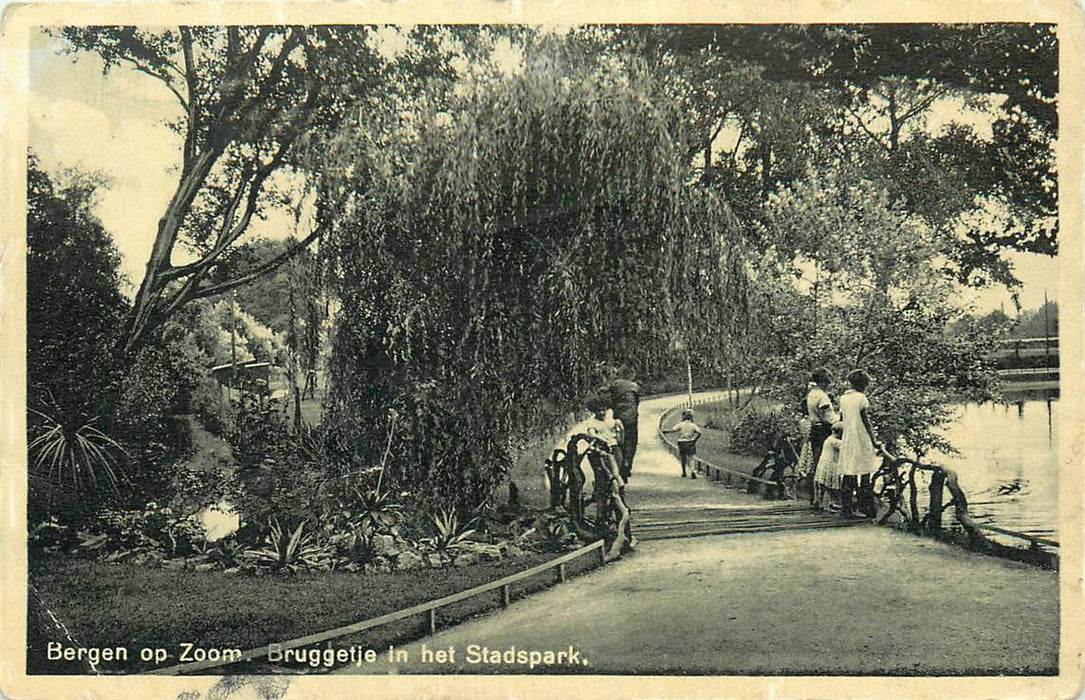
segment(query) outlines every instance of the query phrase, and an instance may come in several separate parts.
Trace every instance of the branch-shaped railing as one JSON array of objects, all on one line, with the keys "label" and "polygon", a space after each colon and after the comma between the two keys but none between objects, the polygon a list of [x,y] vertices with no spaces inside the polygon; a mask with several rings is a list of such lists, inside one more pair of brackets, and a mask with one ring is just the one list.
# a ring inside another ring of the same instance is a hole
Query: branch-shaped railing
[{"label": "branch-shaped railing", "polygon": [[[961,486],[956,472],[940,465],[923,463],[916,459],[897,456],[882,449],[883,464],[873,477],[873,494],[882,501],[884,509],[875,520],[883,525],[895,514],[900,514],[906,529],[918,533],[940,536],[944,533],[943,518],[945,511],[952,507],[956,520],[967,535],[969,545],[978,548],[993,550],[1009,555],[1017,549],[1003,547],[987,538],[983,533],[988,532],[1028,542],[1031,553],[1044,555],[1041,563],[1047,565],[1055,561],[1055,555],[1043,552],[1043,548],[1058,549],[1059,542],[1052,539],[1019,532],[987,523],[976,522],[969,510],[968,500]],[[930,481],[927,487],[929,501],[925,514],[920,512],[918,475],[925,472],[930,474]],[[949,501],[944,501],[946,490],[950,495]]]},{"label": "branch-shaped railing", "polygon": [[[604,441],[586,434],[576,434],[569,439],[565,448],[554,449],[546,461],[544,470],[548,480],[551,510],[564,508],[572,517],[579,536],[584,540],[603,539],[606,543],[606,560],[617,558],[632,543],[630,511],[624,500],[624,491],[617,461]],[[593,494],[587,499],[583,493],[587,480],[582,465],[585,457],[593,470]],[[589,517],[585,511],[585,504],[593,502],[595,506],[595,517]]]},{"label": "branch-shaped railing", "polygon": [[[881,466],[872,479],[874,494],[887,506],[877,518],[878,524],[884,524],[896,513],[902,517],[907,530],[939,536],[943,529],[943,513],[952,506],[957,521],[968,536],[970,544],[979,547],[988,546],[988,542],[969,512],[967,497],[960,486],[957,472],[939,465],[922,463],[918,459],[894,455],[883,448],[880,452],[883,459]],[[925,471],[931,474],[928,487],[929,503],[925,514],[920,513],[917,475]],[[950,492],[950,501],[944,501],[946,490]]]}]

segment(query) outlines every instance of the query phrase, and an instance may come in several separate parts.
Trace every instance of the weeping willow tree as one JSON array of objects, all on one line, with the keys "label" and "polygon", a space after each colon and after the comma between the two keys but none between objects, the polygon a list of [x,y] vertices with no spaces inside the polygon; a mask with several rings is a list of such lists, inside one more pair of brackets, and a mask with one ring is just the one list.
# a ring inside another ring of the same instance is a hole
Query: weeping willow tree
[{"label": "weeping willow tree", "polygon": [[608,368],[624,364],[646,373],[672,360],[675,337],[698,337],[698,348],[719,348],[738,330],[746,292],[742,251],[715,195],[691,185],[681,118],[646,73],[624,63],[576,69],[532,62],[520,75],[460,86],[451,102],[396,115],[382,128],[361,124],[341,131],[327,148],[339,164],[323,172],[339,174],[324,186],[346,194],[325,244],[339,298],[326,420],[347,432],[374,463],[380,459],[391,434],[389,476],[427,503],[466,510],[485,506],[509,467],[516,438],[545,428],[597,386]]}]

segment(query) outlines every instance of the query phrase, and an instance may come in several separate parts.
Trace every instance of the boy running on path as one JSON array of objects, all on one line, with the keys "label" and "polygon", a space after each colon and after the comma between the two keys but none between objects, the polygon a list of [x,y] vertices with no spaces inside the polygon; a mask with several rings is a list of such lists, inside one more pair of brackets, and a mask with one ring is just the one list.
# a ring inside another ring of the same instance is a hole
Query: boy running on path
[{"label": "boy running on path", "polygon": [[693,420],[694,414],[692,409],[684,409],[682,413],[683,420],[670,429],[662,431],[666,433],[678,433],[677,442],[682,471],[682,477],[685,478],[688,464],[691,479],[697,479],[696,472],[691,461],[696,453],[696,443],[702,432]]}]

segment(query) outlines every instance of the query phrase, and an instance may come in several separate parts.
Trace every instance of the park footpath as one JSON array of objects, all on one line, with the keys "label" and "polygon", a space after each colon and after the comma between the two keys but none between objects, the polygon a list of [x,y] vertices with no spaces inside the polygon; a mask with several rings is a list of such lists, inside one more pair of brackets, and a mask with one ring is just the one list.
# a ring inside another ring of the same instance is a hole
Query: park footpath
[{"label": "park footpath", "polygon": [[[1059,640],[1058,573],[985,555],[867,523],[847,527],[799,529],[641,541],[635,552],[566,584],[518,601],[493,614],[452,627],[403,647],[408,661],[392,664],[383,653],[380,662],[343,672],[419,674],[470,673],[784,675],[923,675],[1056,674]],[[660,443],[656,430],[661,413],[677,401],[673,397],[644,401],[641,406],[639,433],[641,440],[627,496],[635,524],[663,513],[772,514],[781,504],[725,488],[706,479],[682,479],[677,461]],[[529,668],[528,657],[542,662]]]}]

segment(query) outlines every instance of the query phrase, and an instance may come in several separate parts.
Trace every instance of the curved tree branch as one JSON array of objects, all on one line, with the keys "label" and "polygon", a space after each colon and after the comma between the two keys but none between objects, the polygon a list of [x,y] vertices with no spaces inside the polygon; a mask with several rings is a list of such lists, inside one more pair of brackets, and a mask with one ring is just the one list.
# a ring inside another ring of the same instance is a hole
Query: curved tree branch
[{"label": "curved tree branch", "polygon": [[217,295],[246,284],[274,270],[301,252],[320,237],[324,231],[323,227],[318,227],[304,239],[283,253],[262,263],[243,275],[230,280],[195,290],[190,299],[204,298]]}]

